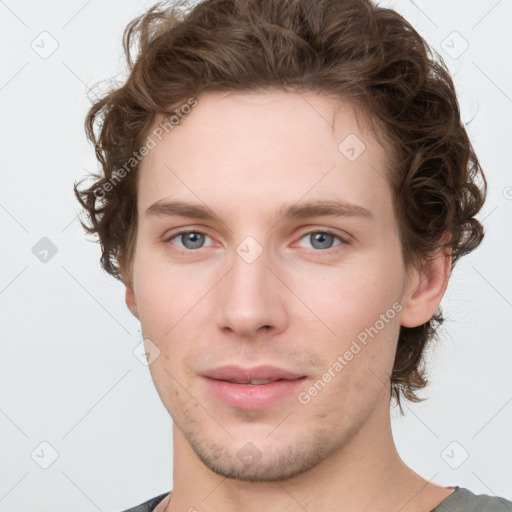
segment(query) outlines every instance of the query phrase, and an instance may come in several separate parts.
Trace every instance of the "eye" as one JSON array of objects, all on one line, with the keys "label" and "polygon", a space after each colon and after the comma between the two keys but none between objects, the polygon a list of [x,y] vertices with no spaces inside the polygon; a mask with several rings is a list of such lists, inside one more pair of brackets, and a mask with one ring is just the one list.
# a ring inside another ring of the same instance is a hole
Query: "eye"
[{"label": "eye", "polygon": [[[206,239],[213,240],[202,231],[196,230],[189,230],[175,233],[170,237],[165,240],[165,242],[170,242],[177,247],[180,252],[188,252],[200,249],[204,246]],[[319,230],[306,233],[299,240],[307,239],[311,244],[312,250],[316,252],[326,252],[330,249],[343,245],[347,242],[338,235],[332,232],[323,230]],[[336,239],[340,242],[335,244]]]},{"label": "eye", "polygon": [[325,252],[333,247],[333,243],[336,239],[340,241],[340,243],[335,245],[334,247],[345,244],[345,241],[340,236],[328,231],[313,231],[303,235],[300,240],[307,239],[311,244],[314,251],[321,252]]},{"label": "eye", "polygon": [[171,237],[166,240],[166,242],[170,242],[176,239],[183,245],[181,246],[174,242],[172,243],[185,252],[188,250],[193,250],[202,248],[206,238],[211,238],[201,231],[194,230],[192,231],[183,231],[176,233]]}]

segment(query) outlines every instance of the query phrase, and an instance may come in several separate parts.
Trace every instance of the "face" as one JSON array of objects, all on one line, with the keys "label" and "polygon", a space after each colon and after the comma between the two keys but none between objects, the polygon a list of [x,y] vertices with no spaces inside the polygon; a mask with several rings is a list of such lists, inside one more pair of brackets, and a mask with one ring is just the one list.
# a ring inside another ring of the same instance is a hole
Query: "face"
[{"label": "face", "polygon": [[149,367],[157,389],[182,438],[209,469],[222,476],[251,481],[278,480],[298,475],[347,447],[356,437],[385,419],[382,411],[389,408],[389,382],[400,325],[414,321],[389,185],[386,180],[387,153],[358,120],[357,110],[319,94],[267,93],[204,94],[192,112],[154,147],[141,164],[138,197],[138,229],[126,304],[140,320],[148,352],[159,354]]}]

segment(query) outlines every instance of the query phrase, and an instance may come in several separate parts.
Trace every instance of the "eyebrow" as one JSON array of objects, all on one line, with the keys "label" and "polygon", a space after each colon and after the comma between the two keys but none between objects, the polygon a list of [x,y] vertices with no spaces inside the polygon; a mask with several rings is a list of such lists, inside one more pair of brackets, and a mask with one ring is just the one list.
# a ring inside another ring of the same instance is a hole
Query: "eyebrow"
[{"label": "eyebrow", "polygon": [[338,217],[342,216],[353,217],[360,217],[368,219],[373,219],[373,213],[369,210],[361,206],[356,205],[336,200],[319,200],[306,203],[290,205],[284,204],[279,211],[280,218],[285,219],[300,219],[319,216],[327,216]]},{"label": "eyebrow", "polygon": [[[359,217],[365,219],[373,219],[374,215],[371,211],[361,206],[356,205],[336,200],[318,200],[300,204],[292,204],[284,203],[278,211],[279,220],[296,219],[303,219],[313,217],[322,216],[341,217],[339,216],[352,217]],[[146,215],[151,216],[169,216],[167,217],[179,216],[210,221],[219,220],[218,216],[213,213],[209,208],[204,205],[197,203],[190,203],[179,201],[158,201],[149,207],[146,211]]]}]

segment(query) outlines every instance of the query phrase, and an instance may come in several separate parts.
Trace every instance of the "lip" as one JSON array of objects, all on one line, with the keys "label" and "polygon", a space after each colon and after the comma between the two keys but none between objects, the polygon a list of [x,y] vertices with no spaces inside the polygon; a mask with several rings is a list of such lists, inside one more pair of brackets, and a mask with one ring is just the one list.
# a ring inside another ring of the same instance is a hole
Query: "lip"
[{"label": "lip", "polygon": [[206,387],[210,395],[232,408],[247,410],[255,410],[267,408],[280,403],[291,395],[297,396],[307,377],[303,377],[295,380],[280,380],[266,384],[257,385],[243,384],[238,384],[220,380],[205,378]]},{"label": "lip", "polygon": [[[291,371],[271,366],[262,366],[251,368],[244,368],[236,366],[225,366],[208,371],[203,374],[208,393],[226,405],[237,409],[252,410],[263,409],[277,404],[291,395],[296,396],[307,377]],[[275,381],[266,384],[254,385],[241,383],[253,380],[266,380],[271,379]]]},{"label": "lip", "polygon": [[264,380],[268,379],[275,380],[279,379],[293,381],[305,376],[285,369],[269,365],[265,365],[249,368],[245,368],[234,365],[228,365],[206,371],[202,375],[207,378],[216,380],[229,381],[240,383],[255,380]]}]

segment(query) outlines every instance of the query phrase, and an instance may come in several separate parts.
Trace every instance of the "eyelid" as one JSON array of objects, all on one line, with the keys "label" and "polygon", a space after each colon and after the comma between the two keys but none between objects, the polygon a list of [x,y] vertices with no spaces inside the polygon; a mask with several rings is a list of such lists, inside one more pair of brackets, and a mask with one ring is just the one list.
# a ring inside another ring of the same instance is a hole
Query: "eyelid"
[{"label": "eyelid", "polygon": [[315,225],[313,226],[306,226],[301,233],[299,238],[301,238],[308,234],[316,233],[320,233],[329,234],[334,236],[348,243],[350,237],[347,233],[338,231],[337,229],[320,226]]}]

